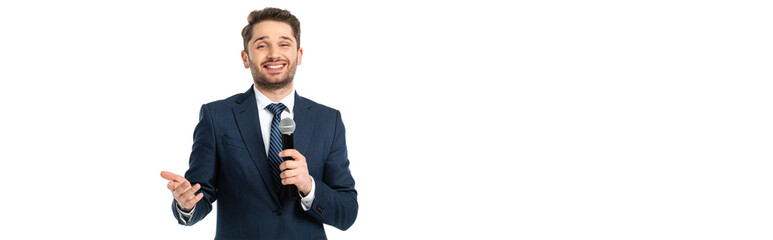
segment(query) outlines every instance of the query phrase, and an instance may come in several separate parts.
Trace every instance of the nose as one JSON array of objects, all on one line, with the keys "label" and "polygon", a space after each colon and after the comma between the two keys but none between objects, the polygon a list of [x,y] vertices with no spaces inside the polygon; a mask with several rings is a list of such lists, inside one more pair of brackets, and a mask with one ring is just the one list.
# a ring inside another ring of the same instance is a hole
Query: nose
[{"label": "nose", "polygon": [[271,61],[276,61],[280,60],[281,56],[277,48],[271,47],[267,56],[267,58]]}]

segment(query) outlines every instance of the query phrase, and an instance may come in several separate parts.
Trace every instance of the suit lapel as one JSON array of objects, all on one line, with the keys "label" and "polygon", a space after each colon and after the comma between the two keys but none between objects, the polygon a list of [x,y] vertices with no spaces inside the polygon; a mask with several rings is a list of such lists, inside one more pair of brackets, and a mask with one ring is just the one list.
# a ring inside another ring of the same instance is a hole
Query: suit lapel
[{"label": "suit lapel", "polygon": [[316,116],[311,105],[307,99],[300,97],[296,92],[295,96],[294,119],[296,123],[296,129],[293,135],[294,145],[295,147],[300,153],[305,155],[308,148],[308,145],[311,139],[315,123]]},{"label": "suit lapel", "polygon": [[259,172],[267,190],[278,205],[280,204],[278,193],[272,190],[274,181],[273,176],[270,171],[262,136],[258,117],[258,112],[255,94],[252,87],[236,100],[236,104],[232,109],[239,130],[243,140],[246,145],[251,158]]}]

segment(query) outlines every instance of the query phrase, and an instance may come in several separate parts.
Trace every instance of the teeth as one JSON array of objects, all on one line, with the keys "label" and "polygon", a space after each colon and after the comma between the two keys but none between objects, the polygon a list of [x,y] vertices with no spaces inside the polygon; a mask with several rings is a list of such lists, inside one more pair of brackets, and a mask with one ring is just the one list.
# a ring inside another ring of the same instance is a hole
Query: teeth
[{"label": "teeth", "polygon": [[278,69],[284,66],[282,65],[269,65],[268,68],[271,69]]}]

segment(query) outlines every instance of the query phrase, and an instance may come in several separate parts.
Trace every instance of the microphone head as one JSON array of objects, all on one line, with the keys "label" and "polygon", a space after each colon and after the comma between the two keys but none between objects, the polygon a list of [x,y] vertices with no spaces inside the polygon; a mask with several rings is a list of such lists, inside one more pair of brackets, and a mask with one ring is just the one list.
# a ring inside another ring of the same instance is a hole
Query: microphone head
[{"label": "microphone head", "polygon": [[279,129],[281,133],[281,134],[288,135],[293,134],[294,131],[296,127],[294,120],[291,118],[283,118],[279,123]]}]

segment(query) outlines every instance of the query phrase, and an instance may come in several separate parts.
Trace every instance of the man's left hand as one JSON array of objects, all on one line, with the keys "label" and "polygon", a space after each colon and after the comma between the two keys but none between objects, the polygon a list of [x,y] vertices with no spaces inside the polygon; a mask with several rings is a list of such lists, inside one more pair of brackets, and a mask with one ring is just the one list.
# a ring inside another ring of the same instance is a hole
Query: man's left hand
[{"label": "man's left hand", "polygon": [[304,156],[294,149],[288,149],[278,153],[279,157],[292,157],[294,161],[291,160],[285,161],[279,165],[280,171],[282,171],[280,175],[282,185],[296,185],[300,193],[305,197],[310,193],[312,185],[311,177],[309,174],[306,160]]}]

